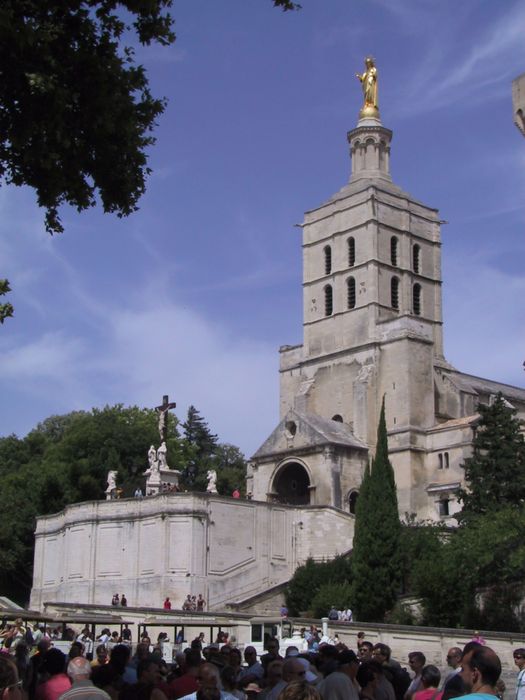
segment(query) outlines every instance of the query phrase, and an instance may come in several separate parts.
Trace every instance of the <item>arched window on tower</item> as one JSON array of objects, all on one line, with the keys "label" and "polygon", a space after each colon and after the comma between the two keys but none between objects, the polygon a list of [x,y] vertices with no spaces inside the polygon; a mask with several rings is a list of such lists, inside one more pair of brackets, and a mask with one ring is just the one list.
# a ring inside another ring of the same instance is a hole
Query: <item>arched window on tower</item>
[{"label": "arched window on tower", "polygon": [[397,237],[393,236],[391,238],[391,263],[392,265],[397,267],[398,263],[398,241]]},{"label": "arched window on tower", "polygon": [[394,309],[399,310],[399,279],[396,277],[392,277],[391,282],[391,307]]},{"label": "arched window on tower", "polygon": [[348,497],[349,511],[351,514],[355,515],[356,511],[356,506],[359,495],[359,492],[354,490],[350,493]]},{"label": "arched window on tower", "polygon": [[347,280],[347,309],[351,309],[355,308],[356,304],[356,283],[354,277],[349,277]]},{"label": "arched window on tower", "polygon": [[421,250],[419,245],[415,244],[412,249],[412,265],[414,273],[419,274],[420,270],[420,252]]},{"label": "arched window on tower", "polygon": [[331,285],[326,285],[324,289],[325,303],[325,316],[331,316],[333,312],[333,291]]},{"label": "arched window on tower", "polygon": [[331,273],[332,269],[332,254],[331,247],[329,246],[325,246],[324,251],[324,263],[325,275],[327,275]]},{"label": "arched window on tower", "polygon": [[421,285],[417,284],[413,284],[413,313],[418,316],[421,315]]},{"label": "arched window on tower", "polygon": [[355,240],[352,236],[348,240],[348,263],[349,267],[353,267],[355,264]]}]

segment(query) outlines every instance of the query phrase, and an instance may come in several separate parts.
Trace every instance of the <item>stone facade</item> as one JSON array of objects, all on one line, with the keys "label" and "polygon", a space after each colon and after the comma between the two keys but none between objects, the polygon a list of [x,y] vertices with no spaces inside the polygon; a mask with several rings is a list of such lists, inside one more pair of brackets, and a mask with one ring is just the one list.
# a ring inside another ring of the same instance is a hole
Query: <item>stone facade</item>
[{"label": "stone facade", "polygon": [[178,493],[145,498],[90,502],[71,505],[62,513],[38,518],[35,540],[35,553],[31,609],[41,609],[51,601],[96,604],[108,604],[115,592],[125,593],[130,606],[161,607],[166,594],[179,609],[187,595],[203,593],[210,609],[222,609],[229,603],[236,603],[289,580],[296,567],[311,557],[316,559],[331,558],[350,549],[353,536],[353,519],[338,509],[312,506],[296,507],[198,494]]},{"label": "stone facade", "polygon": [[514,113],[514,122],[523,135],[525,136],[525,73],[515,79],[512,84],[513,109]]},{"label": "stone facade", "polygon": [[441,288],[441,223],[438,211],[417,201],[392,182],[389,170],[391,131],[383,127],[378,119],[362,119],[348,135],[353,168],[349,183],[322,205],[306,213],[303,224],[303,345],[280,348],[280,401],[281,423],[253,457],[248,483],[255,496],[271,501],[328,504],[352,513],[369,450],[373,454],[381,401],[385,397],[390,456],[396,475],[400,514],[413,513],[419,518],[450,521],[460,507],[454,495],[463,481],[462,461],[470,454],[478,403],[489,403],[500,390],[525,419],[525,390],[458,372],[444,357]]}]

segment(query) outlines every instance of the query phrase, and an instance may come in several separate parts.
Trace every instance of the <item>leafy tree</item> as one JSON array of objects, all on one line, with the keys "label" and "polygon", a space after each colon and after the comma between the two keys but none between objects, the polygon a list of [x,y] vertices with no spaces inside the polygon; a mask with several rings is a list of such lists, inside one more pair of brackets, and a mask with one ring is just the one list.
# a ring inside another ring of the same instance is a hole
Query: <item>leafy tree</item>
[{"label": "leafy tree", "polygon": [[480,420],[475,433],[472,456],[465,460],[464,466],[467,488],[460,491],[459,498],[464,505],[458,519],[463,520],[473,515],[481,514],[500,509],[507,505],[520,508],[525,504],[525,439],[520,430],[520,421],[516,417],[516,410],[508,406],[500,392],[490,406],[479,405]]},{"label": "leafy tree", "polygon": [[0,8],[0,68],[3,78],[0,85],[0,175],[8,184],[27,185],[35,189],[39,205],[45,209],[46,228],[51,233],[63,230],[57,211],[61,204],[68,203],[80,211],[94,205],[98,194],[105,212],[127,215],[137,208],[137,202],[144,191],[147,168],[146,148],[154,142],[151,132],[165,105],[164,101],[152,97],[144,68],[135,63],[133,48],[122,45],[122,38],[133,31],[142,45],[149,45],[154,41],[167,46],[176,39],[172,31],[173,19],[165,10],[171,6],[171,0],[151,0],[145,3],[122,0],[4,0]]},{"label": "leafy tree", "polygon": [[350,607],[351,593],[351,586],[348,582],[338,583],[330,583],[322,584],[311,601],[310,609],[314,618],[319,618],[327,616],[330,609],[334,606],[338,611]]},{"label": "leafy tree", "polygon": [[296,10],[300,9],[301,5],[291,0],[273,0],[275,6],[280,7],[283,11]]},{"label": "leafy tree", "polygon": [[217,488],[219,493],[225,495],[230,495],[236,487],[240,491],[241,495],[245,495],[245,489],[247,462],[243,454],[239,448],[233,445],[226,443],[219,443],[216,447],[214,453],[214,462],[217,472]]},{"label": "leafy tree", "polygon": [[356,509],[355,532],[353,541],[352,564],[354,576],[352,588],[352,600],[357,620],[381,622],[387,613],[395,604],[399,586],[400,564],[400,540],[401,526],[398,514],[397,497],[393,469],[388,457],[388,450],[384,401],[383,401],[378,428],[376,453],[371,468],[366,469]]},{"label": "leafy tree", "polygon": [[194,406],[189,406],[186,421],[182,424],[183,432],[183,487],[189,490],[205,491],[207,484],[207,473],[211,468],[217,472],[217,489],[220,494],[230,495],[236,487],[243,493],[245,489],[245,483],[247,463],[243,454],[237,447],[226,443],[219,443],[216,435],[212,433],[205,419]]},{"label": "leafy tree", "polygon": [[[352,579],[352,565],[350,557],[346,555],[341,555],[329,561],[317,562],[310,558],[301,566],[297,568],[286,589],[286,603],[291,615],[298,615],[304,613],[312,612],[313,602],[316,595],[327,582],[339,586],[345,586],[345,596],[348,592],[348,586]],[[346,597],[345,608],[350,604],[350,598]],[[332,600],[329,605],[333,604],[336,600]]]},{"label": "leafy tree", "polygon": [[440,547],[441,543],[450,531],[441,523],[436,523],[432,521],[417,521],[414,515],[407,517],[401,524],[399,551],[400,575],[400,594],[409,594],[413,592],[413,579],[414,563],[427,556],[428,551],[433,553],[435,549]]},{"label": "leafy tree", "polygon": [[[424,621],[428,624],[439,626],[481,627],[487,629],[500,629],[504,625],[508,631],[525,629],[516,616],[516,603],[519,587],[525,577],[525,543],[522,538],[525,527],[525,508],[509,506],[485,515],[473,515],[466,523],[446,537],[438,536],[432,546],[428,545],[419,559],[414,562],[413,577],[413,592],[421,598],[424,612]],[[451,606],[450,591],[454,591],[454,602]]]},{"label": "leafy tree", "polygon": [[[4,303],[0,305],[0,324],[3,324],[4,320],[9,317],[13,316],[13,307],[11,303]],[[6,294],[11,290],[7,279],[0,279],[0,296],[4,296]]]}]

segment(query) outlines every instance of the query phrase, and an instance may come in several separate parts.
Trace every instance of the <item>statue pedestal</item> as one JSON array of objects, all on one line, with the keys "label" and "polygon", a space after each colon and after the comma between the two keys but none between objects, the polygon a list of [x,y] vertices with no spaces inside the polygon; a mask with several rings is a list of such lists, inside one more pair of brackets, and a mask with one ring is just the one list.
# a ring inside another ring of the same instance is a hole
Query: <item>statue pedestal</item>
[{"label": "statue pedestal", "polygon": [[174,491],[179,491],[179,479],[181,472],[174,469],[167,468],[168,469],[157,469],[153,470],[149,469],[143,474],[147,476],[146,485],[146,496],[156,495],[159,493]]}]

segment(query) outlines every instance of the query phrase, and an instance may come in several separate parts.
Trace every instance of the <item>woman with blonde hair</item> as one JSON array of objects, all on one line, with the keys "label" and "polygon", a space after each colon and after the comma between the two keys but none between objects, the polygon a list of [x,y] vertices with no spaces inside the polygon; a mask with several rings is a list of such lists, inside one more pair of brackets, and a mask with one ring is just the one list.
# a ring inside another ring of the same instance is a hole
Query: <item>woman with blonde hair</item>
[{"label": "woman with blonde hair", "polygon": [[278,700],[321,700],[321,696],[314,686],[306,681],[300,680],[296,680],[288,683],[278,696]]}]

